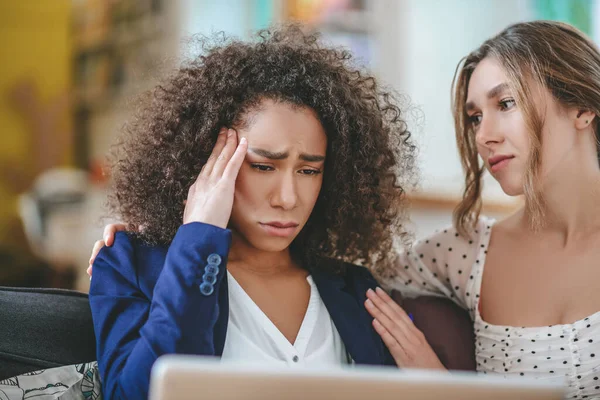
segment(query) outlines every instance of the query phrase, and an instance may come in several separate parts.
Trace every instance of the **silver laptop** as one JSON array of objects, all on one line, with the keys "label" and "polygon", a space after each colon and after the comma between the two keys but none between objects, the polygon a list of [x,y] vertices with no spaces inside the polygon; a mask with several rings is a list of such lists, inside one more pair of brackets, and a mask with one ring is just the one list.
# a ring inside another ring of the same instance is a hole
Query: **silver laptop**
[{"label": "silver laptop", "polygon": [[328,369],[272,366],[244,363],[222,362],[217,358],[169,355],[159,358],[153,367],[150,386],[150,400],[185,400],[200,399],[223,400],[305,400],[339,399],[346,400],[436,400],[440,399],[455,400],[514,400],[558,400],[563,398],[564,392],[562,382],[552,383],[521,379],[506,379],[502,377],[483,376],[472,373],[450,373],[419,370],[399,370],[394,368],[353,366]]}]

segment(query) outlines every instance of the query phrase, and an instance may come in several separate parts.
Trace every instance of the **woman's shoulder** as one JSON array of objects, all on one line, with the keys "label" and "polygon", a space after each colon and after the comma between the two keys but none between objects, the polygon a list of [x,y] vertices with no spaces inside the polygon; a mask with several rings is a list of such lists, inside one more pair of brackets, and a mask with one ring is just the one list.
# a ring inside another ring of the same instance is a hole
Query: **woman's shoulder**
[{"label": "woman's shoulder", "polygon": [[167,248],[160,246],[156,246],[148,243],[141,238],[136,233],[132,232],[121,231],[115,233],[114,240],[112,246],[105,246],[99,251],[97,259],[107,259],[124,262],[128,260],[134,260],[140,257],[145,258],[163,254],[167,252]]},{"label": "woman's shoulder", "polygon": [[136,285],[143,285],[145,281],[155,282],[162,269],[166,255],[167,248],[151,245],[140,238],[137,234],[130,232],[116,232],[112,246],[104,246],[97,255],[93,265],[93,277],[104,276],[112,276],[113,280],[122,279]]},{"label": "woman's shoulder", "polygon": [[415,257],[425,262],[430,258],[433,260],[442,260],[460,253],[461,256],[474,250],[488,238],[492,228],[496,222],[495,219],[484,216],[480,216],[477,222],[467,230],[466,234],[461,234],[454,224],[449,225],[434,232],[416,241],[408,250],[409,256]]},{"label": "woman's shoulder", "polygon": [[472,266],[480,263],[485,255],[489,241],[491,230],[495,223],[493,218],[481,216],[476,223],[465,234],[461,234],[454,225],[447,226],[426,237],[415,242],[413,246],[402,255],[400,267],[409,270],[413,267],[418,269],[420,274],[426,269],[438,275],[446,275],[453,271],[457,271],[459,275],[468,272]]},{"label": "woman's shoulder", "polygon": [[346,279],[356,280],[367,283],[372,284],[378,284],[376,279],[371,272],[367,267],[357,265],[348,263],[345,268]]},{"label": "woman's shoulder", "polygon": [[345,262],[343,271],[341,272],[342,278],[347,286],[356,288],[361,294],[370,288],[374,289],[380,284],[368,267]]},{"label": "woman's shoulder", "polygon": [[376,279],[367,267],[341,261],[326,259],[322,259],[318,268],[310,270],[311,275],[315,278],[320,281],[324,280],[341,283],[341,284],[355,286],[374,287],[378,284]]},{"label": "woman's shoulder", "polygon": [[[486,216],[481,215],[473,226],[468,229],[466,236],[460,234],[457,227],[453,224],[449,224],[443,228],[435,230],[433,233],[423,238],[416,241],[414,246],[424,245],[426,244],[435,243],[436,247],[441,247],[441,242],[448,242],[452,241],[457,242],[465,242],[467,243],[472,240],[475,240],[485,235],[487,231],[491,229],[496,223],[496,219]],[[440,242],[440,246],[436,245]]]}]

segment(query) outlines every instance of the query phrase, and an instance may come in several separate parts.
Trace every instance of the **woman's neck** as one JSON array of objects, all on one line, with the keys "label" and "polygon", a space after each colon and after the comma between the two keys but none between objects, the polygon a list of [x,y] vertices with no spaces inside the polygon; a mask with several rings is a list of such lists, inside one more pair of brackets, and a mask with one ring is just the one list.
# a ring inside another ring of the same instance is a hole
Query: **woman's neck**
[{"label": "woman's neck", "polygon": [[[565,245],[591,232],[600,229],[600,214],[597,210],[600,203],[600,170],[597,157],[594,150],[593,156],[573,151],[543,177],[543,184],[541,188],[541,195],[543,199],[544,221],[540,230],[560,234]],[[524,225],[528,223],[530,216],[526,210],[522,215]]]},{"label": "woman's neck", "polygon": [[240,268],[257,275],[267,276],[287,273],[291,270],[299,268],[294,262],[289,251],[289,247],[279,252],[266,251],[258,249],[250,244],[246,239],[232,230],[232,244],[228,259],[229,267],[236,269]]}]

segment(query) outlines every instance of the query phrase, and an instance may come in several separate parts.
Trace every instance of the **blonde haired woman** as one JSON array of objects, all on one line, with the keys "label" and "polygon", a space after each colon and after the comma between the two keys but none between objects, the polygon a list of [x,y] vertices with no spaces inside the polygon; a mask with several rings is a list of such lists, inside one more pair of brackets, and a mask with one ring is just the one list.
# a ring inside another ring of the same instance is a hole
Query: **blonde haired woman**
[{"label": "blonde haired woman", "polygon": [[[485,42],[462,61],[455,77],[453,103],[458,147],[466,174],[466,187],[462,201],[456,210],[454,226],[416,243],[411,250],[401,255],[399,264],[385,284],[407,295],[434,295],[448,297],[469,311],[474,322],[477,371],[552,380],[565,379],[569,387],[569,398],[600,398],[600,239],[600,169],[598,159],[598,116],[600,112],[600,53],[591,40],[571,26],[559,22],[536,21],[512,25]],[[390,349],[398,364],[404,366],[438,366],[439,362],[424,338],[400,308],[383,291],[369,292],[366,307],[375,318],[374,325]],[[525,195],[525,207],[501,222],[480,216],[482,176],[488,170],[508,195]]]}]

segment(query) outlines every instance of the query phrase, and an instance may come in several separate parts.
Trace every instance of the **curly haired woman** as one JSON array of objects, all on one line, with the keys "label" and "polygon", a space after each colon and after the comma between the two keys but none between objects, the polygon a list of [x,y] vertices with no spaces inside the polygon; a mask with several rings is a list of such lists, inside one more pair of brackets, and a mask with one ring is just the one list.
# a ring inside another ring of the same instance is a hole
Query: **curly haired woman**
[{"label": "curly haired woman", "polygon": [[109,200],[113,210],[133,232],[117,232],[111,247],[102,247],[94,262],[90,298],[97,339],[98,361],[106,398],[146,399],[151,367],[159,356],[170,353],[213,355],[236,360],[250,360],[287,365],[395,364],[363,306],[367,291],[378,285],[366,268],[355,265],[392,264],[394,239],[402,236],[404,190],[412,181],[415,148],[393,95],[380,89],[374,78],[353,67],[350,53],[321,46],[316,36],[305,34],[296,26],[261,32],[253,43],[229,40],[205,44],[204,54],[186,64],[143,99],[113,162],[114,188]]}]

